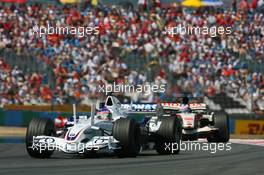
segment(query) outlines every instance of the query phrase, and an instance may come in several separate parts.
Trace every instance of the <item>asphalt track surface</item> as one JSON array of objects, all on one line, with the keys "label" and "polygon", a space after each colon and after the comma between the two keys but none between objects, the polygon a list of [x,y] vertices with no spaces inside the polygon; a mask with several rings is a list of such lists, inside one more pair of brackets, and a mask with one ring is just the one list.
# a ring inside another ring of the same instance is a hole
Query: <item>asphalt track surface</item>
[{"label": "asphalt track surface", "polygon": [[98,158],[81,158],[77,155],[72,155],[55,152],[51,158],[47,159],[36,159],[28,157],[24,144],[0,144],[0,175],[13,175],[17,174],[22,175],[26,174],[35,175],[50,175],[54,174],[63,175],[71,175],[69,174],[80,175],[87,174],[92,175],[97,174],[112,175],[116,174],[121,175],[134,174],[138,175],[142,174],[147,175],[156,175],[195,174],[199,175],[210,174],[227,174],[234,175],[239,174],[247,175],[264,174],[264,147],[260,146],[237,144],[231,144],[232,149],[229,151],[219,151],[214,154],[210,153],[210,151],[183,151],[178,155],[160,156],[154,151],[144,151],[136,158],[118,158],[114,156],[102,155]]}]

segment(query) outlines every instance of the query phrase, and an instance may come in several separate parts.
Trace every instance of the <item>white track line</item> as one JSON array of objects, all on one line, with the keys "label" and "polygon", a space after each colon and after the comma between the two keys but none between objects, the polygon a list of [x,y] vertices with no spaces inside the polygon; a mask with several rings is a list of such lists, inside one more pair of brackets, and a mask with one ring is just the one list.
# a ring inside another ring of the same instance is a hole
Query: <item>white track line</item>
[{"label": "white track line", "polygon": [[[264,139],[230,139],[229,142],[231,143],[242,144],[251,145],[264,146]],[[207,140],[205,139],[200,139],[196,142],[207,142]]]},{"label": "white track line", "polygon": [[264,139],[230,139],[231,144],[232,143],[243,144],[251,145],[264,146]]}]

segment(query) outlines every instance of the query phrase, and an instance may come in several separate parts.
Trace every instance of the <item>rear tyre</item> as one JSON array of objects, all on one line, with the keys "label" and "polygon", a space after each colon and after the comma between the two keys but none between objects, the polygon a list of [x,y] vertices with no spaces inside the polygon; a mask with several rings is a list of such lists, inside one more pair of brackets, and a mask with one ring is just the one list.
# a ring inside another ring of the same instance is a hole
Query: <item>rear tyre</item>
[{"label": "rear tyre", "polygon": [[230,137],[229,126],[229,119],[228,115],[222,112],[218,112],[220,113],[216,113],[213,118],[214,123],[214,127],[218,128],[218,130],[210,136],[207,138],[208,142],[228,142]]},{"label": "rear tyre", "polygon": [[116,150],[115,152],[118,156],[119,157],[135,157],[139,154],[141,145],[140,144],[140,125],[133,120],[131,119],[125,118],[121,118],[116,121],[115,122],[113,128],[113,137],[120,142],[121,149]]},{"label": "rear tyre", "polygon": [[[165,117],[161,118],[161,125],[158,131],[157,130],[157,135],[155,140],[155,144],[156,150],[159,154],[163,155],[168,154],[178,154],[180,151],[180,143],[182,139],[182,126],[181,122],[179,118],[173,116],[169,117]],[[170,145],[169,148],[166,146]],[[172,150],[173,147],[173,152]]]},{"label": "rear tyre", "polygon": [[53,121],[51,119],[41,118],[33,118],[30,123],[27,129],[26,136],[26,148],[28,153],[31,157],[38,158],[49,158],[53,153],[53,151],[51,150],[46,149],[41,151],[37,148],[34,148],[33,143],[33,137],[36,136],[44,135],[47,136],[51,136],[53,135],[55,130]]}]

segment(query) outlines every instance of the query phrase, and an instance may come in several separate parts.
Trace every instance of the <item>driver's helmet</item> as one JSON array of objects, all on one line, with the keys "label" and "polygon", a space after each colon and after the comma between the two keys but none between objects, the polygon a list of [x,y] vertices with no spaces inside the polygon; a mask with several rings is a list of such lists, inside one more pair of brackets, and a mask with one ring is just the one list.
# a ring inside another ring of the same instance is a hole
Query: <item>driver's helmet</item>
[{"label": "driver's helmet", "polygon": [[99,109],[96,114],[96,119],[101,120],[111,120],[112,119],[112,115],[110,110],[105,107],[104,107],[100,109]]},{"label": "driver's helmet", "polygon": [[189,104],[189,98],[185,96],[184,98],[183,96],[182,103],[182,104],[187,105]]}]

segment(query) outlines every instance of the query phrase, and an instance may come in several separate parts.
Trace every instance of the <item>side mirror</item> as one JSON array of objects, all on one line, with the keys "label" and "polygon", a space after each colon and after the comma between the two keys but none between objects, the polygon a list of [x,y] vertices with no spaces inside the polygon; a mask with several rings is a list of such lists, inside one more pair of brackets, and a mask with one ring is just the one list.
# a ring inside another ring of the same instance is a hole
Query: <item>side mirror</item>
[{"label": "side mirror", "polygon": [[164,113],[163,106],[161,104],[157,104],[156,110],[156,114],[158,117],[162,117]]}]

